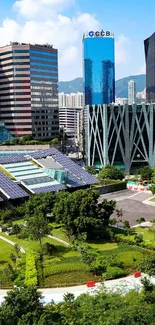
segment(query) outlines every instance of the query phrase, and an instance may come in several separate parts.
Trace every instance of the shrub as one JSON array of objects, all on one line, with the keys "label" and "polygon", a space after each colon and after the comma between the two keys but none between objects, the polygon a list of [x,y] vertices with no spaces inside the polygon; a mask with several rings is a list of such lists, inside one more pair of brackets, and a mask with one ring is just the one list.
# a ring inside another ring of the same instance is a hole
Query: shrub
[{"label": "shrub", "polygon": [[89,271],[89,266],[86,265],[82,263],[77,263],[73,264],[69,263],[62,264],[58,264],[52,265],[54,264],[48,264],[45,262],[46,264],[44,266],[44,273],[45,277],[57,274],[62,274],[68,272],[66,273],[77,271]]},{"label": "shrub", "polygon": [[134,236],[134,240],[137,245],[141,244],[143,241],[143,236],[140,234],[135,234]]},{"label": "shrub", "polygon": [[106,272],[104,273],[103,274],[104,279],[108,280],[117,278],[124,276],[126,274],[125,270],[119,267],[115,266],[108,266]]},{"label": "shrub", "polygon": [[14,235],[15,234],[16,235],[20,233],[21,229],[21,228],[18,224],[14,224],[12,227],[12,229],[10,231],[10,235]]},{"label": "shrub", "polygon": [[118,167],[114,166],[107,166],[105,167],[100,171],[99,178],[101,181],[104,179],[122,180],[124,177],[123,173],[122,172]]},{"label": "shrub", "polygon": [[130,268],[131,266],[134,267],[138,266],[140,262],[143,257],[143,253],[139,251],[129,251],[127,252],[121,252],[117,254],[117,260],[121,262],[122,262],[124,267]]},{"label": "shrub", "polygon": [[133,236],[128,236],[121,234],[117,234],[115,237],[116,241],[120,242],[129,243],[127,244],[132,245],[136,244],[136,243]]},{"label": "shrub", "polygon": [[25,278],[25,282],[24,280],[25,285],[37,285],[37,272],[35,264],[35,260],[34,256],[32,252],[28,252],[26,256],[26,265]]},{"label": "shrub", "polygon": [[43,246],[43,253],[46,255],[54,255],[57,251],[57,247],[54,245],[47,242],[47,244],[46,242]]}]

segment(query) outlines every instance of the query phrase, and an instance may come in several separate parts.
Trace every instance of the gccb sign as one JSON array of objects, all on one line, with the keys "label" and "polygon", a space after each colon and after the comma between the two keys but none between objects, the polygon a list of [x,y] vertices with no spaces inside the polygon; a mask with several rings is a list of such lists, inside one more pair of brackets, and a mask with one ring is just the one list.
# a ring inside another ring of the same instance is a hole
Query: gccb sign
[{"label": "gccb sign", "polygon": [[91,31],[87,32],[84,34],[84,38],[87,37],[93,38],[106,37],[114,37],[114,33],[113,32],[101,30],[102,31]]}]

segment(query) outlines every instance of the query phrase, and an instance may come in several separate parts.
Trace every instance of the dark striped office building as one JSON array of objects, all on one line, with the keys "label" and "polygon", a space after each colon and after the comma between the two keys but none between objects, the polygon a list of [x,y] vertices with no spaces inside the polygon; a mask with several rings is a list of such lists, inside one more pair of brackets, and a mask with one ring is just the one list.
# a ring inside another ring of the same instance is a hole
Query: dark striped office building
[{"label": "dark striped office building", "polygon": [[34,138],[39,139],[51,139],[57,136],[59,131],[58,93],[58,51],[51,45],[37,45],[15,43],[11,43],[10,45],[0,48],[0,120],[5,123],[5,125],[9,132],[14,136],[33,135]]}]

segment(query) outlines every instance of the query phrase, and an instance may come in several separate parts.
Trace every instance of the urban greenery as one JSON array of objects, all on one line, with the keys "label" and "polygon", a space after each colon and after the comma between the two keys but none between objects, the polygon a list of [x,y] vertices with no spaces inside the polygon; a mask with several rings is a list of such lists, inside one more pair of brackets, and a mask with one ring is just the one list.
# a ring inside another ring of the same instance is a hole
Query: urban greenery
[{"label": "urban greenery", "polygon": [[118,167],[114,166],[107,166],[103,168],[102,169],[99,174],[99,178],[102,183],[105,179],[116,180],[122,180],[124,178],[124,174],[123,173]]},{"label": "urban greenery", "polygon": [[26,264],[25,277],[24,284],[28,286],[32,285],[36,286],[37,284],[37,272],[35,262],[35,258],[33,253],[32,252],[28,252],[26,255]]},{"label": "urban greenery", "polygon": [[[110,279],[120,277],[138,270],[145,254],[149,254],[155,249],[154,234],[148,230],[144,229],[140,227],[136,228],[136,232],[130,227],[129,222],[123,219],[123,213],[121,209],[116,209],[116,219],[109,219],[115,208],[115,201],[108,201],[104,199],[102,203],[98,203],[99,193],[93,190],[79,190],[73,193],[63,192],[42,194],[30,197],[25,203],[18,207],[6,210],[2,210],[0,215],[3,232],[1,234],[4,238],[9,238],[18,245],[18,249],[13,248],[11,245],[2,242],[2,247],[7,247],[6,254],[0,249],[0,267],[1,287],[12,287],[14,284],[19,285],[24,285],[24,283],[36,283],[40,286],[51,287],[74,285],[86,283],[89,280],[101,281],[104,279]],[[48,233],[68,242],[63,244],[51,238],[46,237]],[[124,230],[110,226],[122,223]],[[19,251],[19,246],[23,247],[26,252],[26,256]],[[145,237],[146,235],[150,238],[149,240]],[[140,233],[144,232],[144,236]]]},{"label": "urban greenery", "polygon": [[143,180],[151,180],[153,175],[153,169],[148,166],[143,166],[145,167],[142,167],[137,170],[137,174],[140,175],[141,179],[141,180],[145,181]]},{"label": "urban greenery", "polygon": [[144,286],[141,292],[134,290],[124,295],[119,294],[119,292],[112,293],[108,293],[104,290],[104,286],[93,295],[83,294],[76,298],[70,293],[66,293],[64,296],[63,301],[56,304],[53,300],[49,305],[43,305],[42,296],[40,292],[34,287],[24,287],[16,288],[7,294],[4,301],[0,307],[0,323],[3,325],[23,325],[27,324],[32,325],[74,325],[107,325],[111,324],[120,325],[154,325],[155,295],[155,287],[150,283],[148,279],[144,278],[142,281]]}]

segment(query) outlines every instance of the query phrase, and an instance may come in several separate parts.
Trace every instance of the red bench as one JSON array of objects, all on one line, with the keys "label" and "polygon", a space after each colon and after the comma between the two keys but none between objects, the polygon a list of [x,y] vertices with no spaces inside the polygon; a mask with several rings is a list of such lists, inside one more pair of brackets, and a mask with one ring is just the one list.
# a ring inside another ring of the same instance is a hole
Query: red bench
[{"label": "red bench", "polygon": [[141,277],[141,272],[137,271],[139,272],[135,272],[134,275],[135,278]]},{"label": "red bench", "polygon": [[95,281],[89,281],[86,283],[87,287],[94,287],[95,285]]}]

